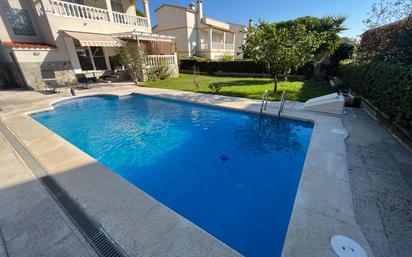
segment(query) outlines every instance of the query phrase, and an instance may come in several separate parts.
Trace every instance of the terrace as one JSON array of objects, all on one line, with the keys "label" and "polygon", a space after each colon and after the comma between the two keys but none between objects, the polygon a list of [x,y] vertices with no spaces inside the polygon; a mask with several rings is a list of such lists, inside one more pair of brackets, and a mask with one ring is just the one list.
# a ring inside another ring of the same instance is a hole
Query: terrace
[{"label": "terrace", "polygon": [[101,23],[106,23],[120,25],[129,27],[129,30],[134,29],[138,31],[151,31],[150,21],[145,17],[137,16],[134,9],[134,5],[130,4],[126,6],[121,2],[113,2],[114,8],[111,1],[74,1],[52,0],[44,0],[43,4],[48,15],[57,16],[68,18]]}]

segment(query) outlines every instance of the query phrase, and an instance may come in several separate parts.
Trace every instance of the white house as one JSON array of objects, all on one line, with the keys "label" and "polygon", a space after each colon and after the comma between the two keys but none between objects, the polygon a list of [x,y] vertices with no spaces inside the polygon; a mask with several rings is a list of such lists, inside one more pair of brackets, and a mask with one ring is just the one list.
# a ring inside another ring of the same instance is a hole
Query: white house
[{"label": "white house", "polygon": [[230,27],[230,30],[234,32],[235,34],[235,59],[243,59],[243,52],[242,47],[244,44],[246,40],[246,38],[247,26],[239,24],[233,23],[229,23]]},{"label": "white house", "polygon": [[161,64],[169,64],[173,73],[178,72],[176,56],[174,50],[174,38],[170,36],[158,35],[152,33],[150,18],[149,0],[142,0],[145,17],[136,16],[135,0],[1,0],[0,5],[0,84],[15,83],[29,88],[40,89],[52,80],[58,84],[63,84],[89,78],[100,80],[122,72],[122,67],[117,63],[116,54],[116,49],[124,45],[129,40],[139,45],[140,51],[147,55],[145,62],[146,66]]},{"label": "white house", "polygon": [[[171,35],[176,36],[176,42],[177,50],[183,58],[196,57],[204,57],[212,59],[218,59],[224,56],[237,56],[239,46],[235,36],[241,32],[236,25],[214,20],[204,15],[203,10],[203,0],[198,0],[196,5],[190,2],[188,8],[169,4],[164,4],[155,10],[157,17],[157,25],[152,29],[155,33]],[[240,37],[243,38],[242,34]]]}]

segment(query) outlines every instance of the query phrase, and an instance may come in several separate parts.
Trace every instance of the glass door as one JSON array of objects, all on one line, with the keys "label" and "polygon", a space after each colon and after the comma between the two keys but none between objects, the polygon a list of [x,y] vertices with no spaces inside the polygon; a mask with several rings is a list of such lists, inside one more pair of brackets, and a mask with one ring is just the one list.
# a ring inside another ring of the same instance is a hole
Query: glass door
[{"label": "glass door", "polygon": [[93,60],[95,65],[95,69],[98,70],[107,70],[107,66],[106,61],[104,56],[104,52],[102,47],[90,47]]}]

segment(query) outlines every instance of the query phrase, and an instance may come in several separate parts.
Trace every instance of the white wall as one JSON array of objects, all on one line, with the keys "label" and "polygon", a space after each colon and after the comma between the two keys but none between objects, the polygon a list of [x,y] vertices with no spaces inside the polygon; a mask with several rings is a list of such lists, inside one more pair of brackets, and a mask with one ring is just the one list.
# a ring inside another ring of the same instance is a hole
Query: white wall
[{"label": "white wall", "polygon": [[16,59],[20,62],[37,62],[41,63],[46,62],[54,62],[61,61],[61,56],[60,52],[56,49],[43,49],[35,50],[17,49],[13,51],[16,57]]},{"label": "white wall", "polygon": [[235,58],[240,59],[244,58],[243,57],[243,51],[240,49],[243,44],[244,44],[245,40],[245,33],[241,32],[242,31],[247,27],[242,25],[230,23],[230,30],[235,32]]},{"label": "white wall", "polygon": [[[33,5],[33,1],[25,0],[0,0],[0,40],[3,41],[26,42],[34,42],[38,43],[43,42],[43,34],[37,21],[37,15]],[[13,8],[27,10],[34,29],[36,34],[35,36],[23,36],[15,35],[7,17],[6,12],[9,8]]]},{"label": "white wall", "polygon": [[187,57],[191,56],[191,47],[187,39],[193,37],[192,33],[193,29],[188,26],[188,18],[192,19],[191,15],[188,17],[186,10],[182,8],[178,8],[166,5],[156,11],[157,21],[157,25],[154,29],[153,32],[160,34],[175,36],[176,37],[175,41],[177,49],[181,57]]}]

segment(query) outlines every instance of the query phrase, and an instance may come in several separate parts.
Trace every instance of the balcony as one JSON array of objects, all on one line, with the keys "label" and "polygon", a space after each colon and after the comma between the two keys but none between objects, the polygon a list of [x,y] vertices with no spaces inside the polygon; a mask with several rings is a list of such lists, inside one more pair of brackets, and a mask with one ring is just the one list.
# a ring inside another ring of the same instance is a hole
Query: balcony
[{"label": "balcony", "polygon": [[68,17],[78,19],[89,20],[101,22],[105,22],[128,26],[135,28],[150,29],[149,27],[147,18],[138,16],[131,15],[123,13],[111,11],[106,9],[100,8],[74,3],[57,0],[48,0],[48,5],[46,9],[47,12],[53,15]]},{"label": "balcony", "polygon": [[212,49],[209,49],[209,44],[205,43],[202,43],[201,45],[201,49],[199,50],[206,51],[224,51],[233,52],[234,50],[234,44],[228,43],[225,44],[220,42],[213,42],[212,45]]}]

